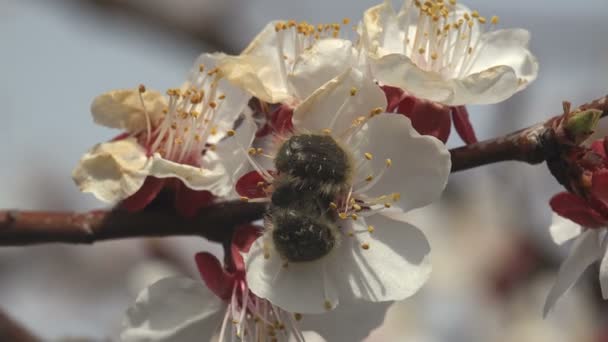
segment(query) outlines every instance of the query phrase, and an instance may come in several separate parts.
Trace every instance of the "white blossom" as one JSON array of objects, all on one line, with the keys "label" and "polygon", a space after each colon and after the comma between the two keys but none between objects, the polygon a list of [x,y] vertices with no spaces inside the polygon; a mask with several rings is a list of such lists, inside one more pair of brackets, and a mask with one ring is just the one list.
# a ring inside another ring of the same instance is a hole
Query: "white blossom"
[{"label": "white blossom", "polygon": [[503,101],[524,88],[537,77],[539,63],[527,47],[530,37],[528,31],[521,29],[506,29],[486,32],[485,26],[498,24],[498,17],[486,18],[454,1],[431,1],[405,0],[400,10],[396,13],[389,0],[367,10],[360,28],[362,45],[368,52],[373,75],[383,84],[402,88],[417,97],[449,105],[490,104]]},{"label": "white blossom", "polygon": [[353,163],[353,174],[346,194],[335,199],[334,208],[339,219],[339,241],[328,254],[315,261],[301,262],[286,262],[272,244],[272,228],[255,242],[246,257],[248,283],[254,293],[287,310],[305,313],[318,313],[335,308],[342,301],[357,299],[379,302],[403,299],[415,293],[428,279],[431,269],[429,257],[430,247],[423,233],[414,226],[402,221],[400,214],[405,211],[424,206],[437,199],[445,187],[450,169],[450,156],[443,144],[433,137],[419,135],[412,127],[408,118],[397,114],[383,113],[387,99],[375,82],[354,69],[349,69],[324,85],[295,108],[293,120],[295,133],[329,134],[343,147]]},{"label": "white blossom", "polygon": [[214,65],[218,55],[203,54],[199,57],[186,83],[179,89],[169,89],[167,99],[158,92],[149,90],[142,86],[136,89],[113,90],[96,97],[92,104],[91,109],[95,122],[108,127],[127,131],[124,135],[112,141],[98,144],[85,154],[73,172],[73,178],[82,191],[92,193],[100,200],[112,203],[128,197],[141,188],[147,176],[159,178],[177,178],[193,190],[207,190],[218,196],[225,196],[232,191],[234,178],[246,161],[241,146],[249,146],[254,137],[256,127],[252,120],[247,116],[237,125],[250,97],[223,79]]},{"label": "white blossom", "polygon": [[218,61],[218,65],[227,79],[246,90],[259,99],[268,103],[283,103],[291,106],[295,106],[311,94],[323,84],[341,73],[348,68],[357,64],[359,59],[359,51],[354,48],[350,40],[340,38],[340,24],[332,24],[316,26],[304,22],[298,23],[291,21],[275,21],[270,23],[261,31],[244,51],[239,56],[225,56]]},{"label": "white blossom", "polygon": [[570,252],[560,267],[557,278],[547,297],[543,313],[546,316],[562,295],[572,287],[590,265],[597,261],[601,261],[599,271],[599,280],[603,299],[608,299],[608,251],[607,228],[585,228],[572,221],[555,214],[550,229],[551,236],[554,242],[561,245],[571,240]]},{"label": "white blossom", "polygon": [[[388,305],[378,305],[372,308],[356,303],[351,303],[338,310],[323,315],[305,315],[290,313],[248,292],[245,281],[238,284],[243,287],[235,289],[230,300],[224,301],[211,292],[202,282],[183,277],[169,277],[158,281],[142,291],[138,296],[134,304],[128,309],[120,339],[124,342],[184,342],[233,341],[238,337],[240,341],[298,341],[315,342],[344,340],[349,341],[360,341],[382,322]],[[302,327],[308,330],[302,332]]]}]

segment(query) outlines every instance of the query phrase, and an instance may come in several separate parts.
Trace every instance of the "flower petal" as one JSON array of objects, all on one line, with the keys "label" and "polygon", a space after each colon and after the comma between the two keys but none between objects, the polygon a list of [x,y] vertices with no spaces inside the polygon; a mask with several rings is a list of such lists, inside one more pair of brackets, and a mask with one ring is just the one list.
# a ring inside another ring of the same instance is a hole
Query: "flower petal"
[{"label": "flower petal", "polygon": [[225,170],[218,165],[212,169],[210,168],[201,168],[175,162],[162,158],[159,153],[155,153],[152,158],[149,173],[152,176],[159,178],[170,178],[174,177],[179,179],[188,187],[195,190],[207,190],[217,196],[223,196],[229,191],[219,183],[225,175]]},{"label": "flower petal", "polygon": [[218,66],[221,70],[224,77],[235,85],[244,89],[256,97],[268,103],[279,103],[291,98],[286,81],[286,72],[281,71],[284,56],[293,61],[294,56],[292,55],[293,47],[289,46],[283,46],[282,55],[279,51],[280,44],[288,44],[291,39],[279,39],[279,34],[292,34],[285,32],[275,32],[275,22],[271,22],[261,31],[247,48],[238,56],[225,56],[218,60]]},{"label": "flower petal", "polygon": [[522,90],[531,82],[535,80],[538,74],[539,64],[536,58],[528,49],[530,34],[527,30],[521,29],[505,29],[486,33],[482,35],[479,50],[471,67],[467,74],[477,73],[498,66],[506,66],[514,70],[516,77],[520,80],[518,90]]},{"label": "flower petal", "polygon": [[297,99],[305,99],[309,96],[321,86],[335,77],[343,73],[348,67],[355,66],[357,62],[356,53],[350,41],[342,39],[320,39],[308,49],[298,56],[293,67],[293,71],[288,76],[288,82],[291,87],[291,91]]},{"label": "flower petal", "polygon": [[582,227],[578,224],[557,214],[553,214],[552,219],[552,223],[550,227],[550,234],[552,238],[555,243],[560,245],[580,235],[583,231]]},{"label": "flower petal", "polygon": [[203,165],[207,168],[220,171],[221,175],[214,187],[217,196],[236,196],[235,186],[239,178],[250,170],[248,159],[247,150],[251,145],[255,137],[257,127],[253,121],[249,116],[245,116],[236,129],[234,135],[226,137],[216,145],[215,151],[207,151],[203,159]]},{"label": "flower petal", "polygon": [[417,97],[453,106],[469,104],[492,104],[505,100],[521,89],[521,84],[514,69],[508,66],[497,66],[475,73],[470,74],[463,79],[445,79],[438,73],[421,69],[405,55],[395,54],[389,54],[379,58],[370,58],[372,70],[377,79],[383,84],[402,88]]},{"label": "flower petal", "polygon": [[608,299],[608,253],[606,253],[606,241],[604,241],[603,246],[604,253],[602,257],[599,269],[599,281],[603,299]]},{"label": "flower petal", "polygon": [[373,109],[380,108],[384,110],[387,106],[387,100],[381,88],[371,79],[364,76],[360,71],[350,68],[342,74],[323,85],[295,109],[293,117],[294,128],[301,131],[318,132],[329,128],[338,136],[352,125],[353,120],[361,116],[368,116]]},{"label": "flower petal", "polygon": [[95,197],[104,202],[113,203],[128,197],[141,188],[148,174],[149,165],[145,150],[139,145],[135,139],[130,138],[99,144],[95,146],[83,156],[74,170],[72,176],[82,192],[92,193]]},{"label": "flower petal", "polygon": [[597,230],[587,230],[577,237],[572,246],[568,256],[563,262],[559,270],[557,278],[555,283],[547,297],[543,311],[543,315],[546,316],[556,302],[567,290],[571,288],[588,266],[595,261],[600,259],[604,253],[600,247],[600,242]]},{"label": "flower petal", "polygon": [[[401,200],[394,205],[406,211],[427,205],[438,198],[446,186],[451,166],[451,161],[449,151],[440,141],[433,137],[420,135],[412,126],[410,120],[404,116],[391,114],[380,114],[369,120],[353,138],[351,144],[355,149],[354,159],[360,158],[369,168],[369,173],[365,171],[355,176],[355,183],[371,174],[375,176],[386,167],[386,159],[391,159],[392,164],[377,182],[365,195],[369,197],[375,197],[395,193],[401,194]],[[364,160],[364,153],[370,153],[373,157],[370,161]]]},{"label": "flower petal", "polygon": [[217,327],[221,322],[223,312],[225,304],[201,283],[188,278],[180,277],[163,278],[140,293],[134,305],[128,309],[124,325],[124,329],[121,334],[121,342],[188,342],[209,341],[213,335]]},{"label": "flower petal", "polygon": [[[379,214],[368,217],[363,220],[354,221],[353,228],[357,233],[355,237],[345,237],[335,252],[339,254],[332,258],[333,263],[329,266],[336,283],[341,284],[340,290],[351,294],[355,298],[376,302],[380,302],[404,299],[416,293],[429,278],[431,270],[431,265],[429,256],[430,247],[425,236],[418,228],[405,222],[395,220]],[[368,226],[374,226],[374,233],[367,233]],[[363,243],[368,244],[366,249],[362,248]]]},{"label": "flower petal", "polygon": [[147,90],[141,94],[145,107],[146,111],[144,111],[140,97],[139,89],[121,89],[107,92],[96,97],[91,106],[91,110],[94,121],[98,124],[131,132],[137,132],[147,129],[147,123],[145,114],[147,110],[151,124],[155,123],[163,115],[162,111],[167,105],[166,101],[160,92],[152,90]]},{"label": "flower petal", "polygon": [[251,291],[260,297],[268,300],[274,304],[289,312],[308,313],[321,313],[327,311],[326,302],[333,308],[338,305],[337,292],[333,284],[329,283],[329,276],[323,269],[322,261],[291,263],[286,267],[279,254],[273,249],[268,248],[268,259],[264,255],[264,245],[271,246],[269,235],[272,233],[268,233],[260,238],[252,245],[250,250],[245,256],[247,272],[247,281]]},{"label": "flower petal", "polygon": [[453,94],[450,98],[445,99],[439,102],[455,106],[469,104],[494,104],[505,100],[521,89],[522,83],[518,78],[515,70],[508,66],[496,66],[476,73],[470,74],[461,79],[453,79],[448,82],[452,88]]},{"label": "flower petal", "polygon": [[316,339],[310,340],[308,334],[304,332],[306,342],[315,341],[363,341],[371,332],[383,323],[388,308],[393,302],[371,303],[365,301],[357,300],[355,301],[341,301],[340,305],[332,311],[320,314],[313,314],[303,315],[302,319],[298,322],[301,330],[314,330],[317,334]]},{"label": "flower petal", "polygon": [[[234,123],[243,112],[251,96],[244,90],[231,84],[226,78],[220,78],[215,81],[215,92],[216,96],[223,95],[221,100],[216,100],[218,103],[214,117],[214,122],[208,123],[217,127],[218,131],[223,132],[234,128]],[[209,76],[206,70],[211,70],[217,66],[219,61],[226,57],[220,53],[204,53],[198,57],[189,75],[189,83],[199,85],[209,81]],[[201,64],[204,68],[204,72],[200,71]],[[198,109],[196,105],[193,109]],[[201,108],[204,103],[200,104]]]},{"label": "flower petal", "polygon": [[417,97],[446,104],[453,104],[447,102],[453,97],[454,91],[449,81],[443,79],[440,74],[433,72],[428,72],[421,69],[408,57],[402,54],[388,54],[381,57],[377,57],[371,56],[370,63],[373,74],[382,85],[387,85],[401,88],[406,90],[413,95]]}]

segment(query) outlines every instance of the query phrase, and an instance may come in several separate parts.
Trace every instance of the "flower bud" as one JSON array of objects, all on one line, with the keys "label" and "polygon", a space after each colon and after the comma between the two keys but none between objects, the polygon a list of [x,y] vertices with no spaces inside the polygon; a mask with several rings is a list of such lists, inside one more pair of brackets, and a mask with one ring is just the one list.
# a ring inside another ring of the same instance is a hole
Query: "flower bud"
[{"label": "flower bud", "polygon": [[593,109],[573,113],[567,116],[563,124],[564,129],[565,131],[573,142],[578,145],[588,138],[593,132],[598,123],[602,113],[602,111]]}]

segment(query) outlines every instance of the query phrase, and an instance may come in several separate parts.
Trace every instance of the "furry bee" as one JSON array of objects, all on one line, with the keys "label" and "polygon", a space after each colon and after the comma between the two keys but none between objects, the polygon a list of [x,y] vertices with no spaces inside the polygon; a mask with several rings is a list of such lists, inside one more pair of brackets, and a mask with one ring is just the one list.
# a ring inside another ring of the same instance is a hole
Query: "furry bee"
[{"label": "furry bee", "polygon": [[292,136],[282,144],[275,158],[275,164],[278,175],[274,182],[274,191],[272,195],[268,218],[272,229],[272,239],[277,250],[288,262],[303,262],[316,260],[326,255],[339,243],[338,218],[335,211],[331,209],[334,199],[349,190],[352,170],[351,159],[343,148],[329,135],[299,134]]}]

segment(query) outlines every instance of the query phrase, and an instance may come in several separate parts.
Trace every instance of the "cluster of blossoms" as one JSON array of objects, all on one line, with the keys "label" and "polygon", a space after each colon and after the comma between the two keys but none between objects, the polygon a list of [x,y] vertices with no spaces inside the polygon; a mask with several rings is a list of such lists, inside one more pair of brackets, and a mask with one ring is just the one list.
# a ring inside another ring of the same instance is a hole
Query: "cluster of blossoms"
[{"label": "cluster of blossoms", "polygon": [[[146,208],[162,190],[174,194],[174,206],[181,215],[189,216],[217,200],[237,199],[269,203],[263,226],[236,230],[224,265],[209,253],[200,253],[195,258],[205,284],[183,278],[164,279],[145,290],[128,313],[123,341],[206,341],[215,336],[221,341],[238,339],[256,341],[315,341],[320,335],[329,340],[362,340],[381,320],[389,302],[405,299],[418,291],[431,274],[430,247],[422,231],[404,220],[405,212],[428,205],[439,198],[446,185],[452,164],[445,144],[452,125],[467,144],[477,141],[464,105],[498,103],[524,88],[537,76],[538,64],[527,48],[529,36],[525,30],[486,31],[485,26],[498,24],[498,17],[486,18],[453,1],[405,1],[399,12],[387,1],[366,11],[361,22],[350,30],[348,18],[339,23],[314,25],[290,20],[269,23],[240,55],[204,54],[196,62],[184,86],[166,91],[167,96],[145,88],[110,91],[95,98],[91,109],[96,123],[126,131],[112,140],[96,146],[83,156],[73,175],[80,189],[133,212]],[[324,330],[322,321],[331,321],[332,327]],[[341,333],[332,339],[332,331]]]}]

